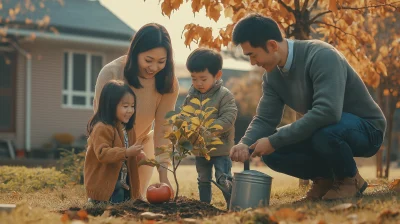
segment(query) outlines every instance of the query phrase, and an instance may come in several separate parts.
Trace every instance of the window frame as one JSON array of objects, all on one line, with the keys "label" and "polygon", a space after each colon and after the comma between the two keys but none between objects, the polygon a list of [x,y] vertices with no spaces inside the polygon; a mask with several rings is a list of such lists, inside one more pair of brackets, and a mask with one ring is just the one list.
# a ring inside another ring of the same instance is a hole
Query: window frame
[{"label": "window frame", "polygon": [[[93,109],[92,103],[94,102],[90,99],[94,98],[95,92],[91,90],[91,84],[92,79],[91,75],[92,69],[92,56],[99,56],[102,58],[101,63],[102,63],[101,68],[104,67],[106,60],[106,54],[102,52],[94,51],[88,51],[68,49],[64,49],[62,56],[62,64],[63,72],[61,90],[61,107],[67,109],[80,109],[89,110]],[[75,54],[84,54],[86,57],[86,64],[85,77],[86,85],[84,91],[77,90],[73,90],[73,55]],[[85,105],[77,105],[72,102],[74,96],[79,97],[85,97]],[[67,72],[68,70],[67,79],[67,89],[64,89],[65,71],[65,61],[64,56],[66,53],[68,58],[67,63],[68,63]],[[67,98],[67,104],[64,103],[64,96],[68,97]]]}]

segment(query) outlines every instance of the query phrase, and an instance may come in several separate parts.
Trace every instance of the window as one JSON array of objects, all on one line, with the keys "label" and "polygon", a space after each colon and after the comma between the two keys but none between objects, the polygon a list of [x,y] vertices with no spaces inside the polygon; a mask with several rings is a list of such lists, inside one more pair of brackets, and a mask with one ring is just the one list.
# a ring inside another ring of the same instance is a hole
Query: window
[{"label": "window", "polygon": [[103,56],[99,54],[86,53],[70,52],[64,52],[64,78],[62,96],[62,104],[67,107],[78,108],[92,108],[93,104],[94,93],[97,77],[103,65]]}]

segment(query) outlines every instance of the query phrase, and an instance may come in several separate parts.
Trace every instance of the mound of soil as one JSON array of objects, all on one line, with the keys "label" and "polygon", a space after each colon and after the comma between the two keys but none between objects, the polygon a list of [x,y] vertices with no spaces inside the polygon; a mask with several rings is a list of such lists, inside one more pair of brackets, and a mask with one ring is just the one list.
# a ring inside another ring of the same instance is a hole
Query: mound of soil
[{"label": "mound of soil", "polygon": [[[150,212],[157,213],[165,215],[162,220],[172,221],[186,218],[203,219],[201,218],[216,216],[227,212],[222,210],[221,210],[209,204],[185,197],[178,197],[177,203],[173,201],[161,204],[151,204],[147,202],[139,200],[136,200],[132,202],[129,202],[118,205],[105,207],[106,206],[99,206],[89,207],[85,209],[89,215],[95,216],[99,216],[103,214],[107,209],[111,217],[112,216],[121,217],[132,219],[140,219],[140,214],[144,212]],[[70,208],[69,210],[75,211],[79,210],[79,208]]]}]

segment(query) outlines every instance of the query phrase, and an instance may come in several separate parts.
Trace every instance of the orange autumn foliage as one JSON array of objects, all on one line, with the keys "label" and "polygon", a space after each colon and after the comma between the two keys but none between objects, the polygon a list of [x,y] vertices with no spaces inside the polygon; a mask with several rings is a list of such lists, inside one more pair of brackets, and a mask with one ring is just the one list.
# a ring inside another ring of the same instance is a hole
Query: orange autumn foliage
[{"label": "orange autumn foliage", "polygon": [[[184,26],[185,45],[188,46],[193,42],[219,50],[223,47],[229,46],[234,25],[242,18],[250,13],[260,13],[276,20],[287,38],[293,37],[297,39],[309,39],[313,37],[321,39],[332,44],[342,52],[362,77],[367,84],[375,88],[381,83],[381,76],[388,76],[390,72],[397,70],[390,67],[400,68],[400,62],[398,54],[400,45],[398,40],[400,28],[387,29],[381,32],[389,32],[386,39],[386,46],[381,46],[379,32],[378,20],[386,26],[385,19],[394,24],[396,21],[395,17],[400,13],[400,1],[395,0],[270,0],[192,0],[191,5],[194,14],[199,13],[201,9],[205,9],[206,16],[217,22],[222,14],[226,17],[231,19],[232,23],[223,28],[219,29],[218,35],[214,36],[212,28],[192,23]],[[170,17],[174,10],[178,10],[184,2],[183,0],[163,0],[161,6],[163,14]],[[387,39],[392,40],[388,44]]]}]

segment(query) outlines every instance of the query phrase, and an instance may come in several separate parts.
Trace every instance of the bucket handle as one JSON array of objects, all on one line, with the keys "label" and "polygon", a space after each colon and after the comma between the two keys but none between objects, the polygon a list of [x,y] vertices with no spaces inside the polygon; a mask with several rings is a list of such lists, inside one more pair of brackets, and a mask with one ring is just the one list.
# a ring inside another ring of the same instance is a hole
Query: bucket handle
[{"label": "bucket handle", "polygon": [[[244,163],[244,170],[249,170],[250,168],[250,157],[248,161],[247,159]],[[254,149],[250,149],[249,147],[248,151],[249,149],[249,154],[251,155],[254,151]]]}]

